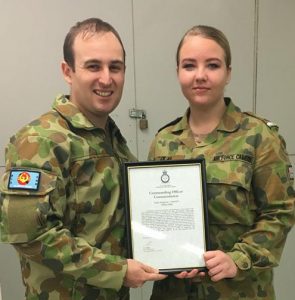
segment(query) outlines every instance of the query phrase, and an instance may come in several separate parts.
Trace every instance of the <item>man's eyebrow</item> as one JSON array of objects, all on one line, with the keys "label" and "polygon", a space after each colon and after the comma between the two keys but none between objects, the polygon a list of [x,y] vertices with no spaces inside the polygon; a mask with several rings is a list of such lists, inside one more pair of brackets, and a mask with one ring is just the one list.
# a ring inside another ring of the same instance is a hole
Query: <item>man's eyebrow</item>
[{"label": "man's eyebrow", "polygon": [[[98,59],[91,59],[87,60],[83,63],[85,64],[89,64],[93,63],[98,64],[102,64],[102,61]],[[111,60],[110,63],[113,64],[117,64],[124,65],[124,62],[122,60],[116,59],[115,60]]]},{"label": "man's eyebrow", "polygon": [[111,60],[111,63],[115,64],[119,64],[124,65],[124,62],[121,60]]}]

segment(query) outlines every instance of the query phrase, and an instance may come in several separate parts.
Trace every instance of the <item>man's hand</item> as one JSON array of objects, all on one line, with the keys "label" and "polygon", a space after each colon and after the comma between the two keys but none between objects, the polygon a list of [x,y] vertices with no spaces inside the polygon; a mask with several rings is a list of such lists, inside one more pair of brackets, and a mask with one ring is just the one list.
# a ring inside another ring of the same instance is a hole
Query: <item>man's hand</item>
[{"label": "man's hand", "polygon": [[159,274],[159,270],[153,268],[149,266],[142,264],[142,263],[132,259],[127,259],[127,270],[126,275],[124,281],[124,286],[134,288],[140,287],[147,281],[155,281],[164,279],[168,276],[167,275]]},{"label": "man's hand", "polygon": [[238,269],[236,265],[230,256],[223,252],[219,250],[215,250],[217,251],[209,251],[204,254],[205,263],[208,270],[208,274],[211,278],[212,281],[216,282],[222,279],[227,278],[232,278],[236,276],[238,271]]}]

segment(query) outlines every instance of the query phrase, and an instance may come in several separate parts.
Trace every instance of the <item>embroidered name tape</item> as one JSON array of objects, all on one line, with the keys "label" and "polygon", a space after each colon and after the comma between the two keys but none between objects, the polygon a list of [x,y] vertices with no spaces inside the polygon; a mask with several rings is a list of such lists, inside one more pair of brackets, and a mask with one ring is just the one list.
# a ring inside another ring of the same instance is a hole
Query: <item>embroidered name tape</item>
[{"label": "embroidered name tape", "polygon": [[37,191],[39,187],[40,177],[40,172],[27,170],[12,170],[10,173],[9,181],[8,185],[8,189],[14,189],[33,190]]},{"label": "embroidered name tape", "polygon": [[254,158],[252,156],[244,154],[231,154],[227,155],[220,155],[214,156],[213,161],[230,161],[239,160],[244,161],[249,163],[253,163]]}]

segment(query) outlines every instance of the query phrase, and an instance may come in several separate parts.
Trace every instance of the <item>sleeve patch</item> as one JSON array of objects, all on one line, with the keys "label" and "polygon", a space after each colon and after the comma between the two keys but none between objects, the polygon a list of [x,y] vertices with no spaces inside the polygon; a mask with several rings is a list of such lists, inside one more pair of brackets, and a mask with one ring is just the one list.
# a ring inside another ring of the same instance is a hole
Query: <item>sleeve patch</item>
[{"label": "sleeve patch", "polygon": [[8,189],[13,189],[32,190],[37,191],[39,187],[40,179],[40,172],[27,170],[11,170],[8,185]]}]

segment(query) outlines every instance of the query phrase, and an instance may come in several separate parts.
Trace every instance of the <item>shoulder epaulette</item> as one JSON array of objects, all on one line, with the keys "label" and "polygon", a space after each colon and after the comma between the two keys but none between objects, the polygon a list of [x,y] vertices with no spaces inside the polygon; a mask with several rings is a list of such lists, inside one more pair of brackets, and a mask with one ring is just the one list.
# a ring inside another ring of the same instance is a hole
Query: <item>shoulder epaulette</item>
[{"label": "shoulder epaulette", "polygon": [[243,112],[246,114],[260,120],[265,124],[271,129],[277,129],[279,128],[277,124],[269,120],[258,116],[252,112],[248,112],[250,111],[246,112]]},{"label": "shoulder epaulette", "polygon": [[165,125],[158,130],[158,132],[159,132],[164,129],[172,125],[174,125],[179,122],[182,118],[183,117],[179,117],[174,120]]}]

